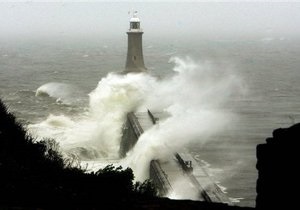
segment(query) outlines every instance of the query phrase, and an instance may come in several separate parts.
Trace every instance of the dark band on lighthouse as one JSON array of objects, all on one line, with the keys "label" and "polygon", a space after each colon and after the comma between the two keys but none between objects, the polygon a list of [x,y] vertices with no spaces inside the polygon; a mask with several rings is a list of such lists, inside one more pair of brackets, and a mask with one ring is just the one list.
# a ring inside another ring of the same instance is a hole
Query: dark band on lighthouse
[{"label": "dark band on lighthouse", "polygon": [[145,72],[146,70],[144,63],[142,45],[142,36],[143,32],[141,28],[140,27],[140,20],[137,16],[136,11],[133,16],[130,20],[130,27],[127,33],[128,35],[128,41],[127,58],[126,63],[125,72]]}]

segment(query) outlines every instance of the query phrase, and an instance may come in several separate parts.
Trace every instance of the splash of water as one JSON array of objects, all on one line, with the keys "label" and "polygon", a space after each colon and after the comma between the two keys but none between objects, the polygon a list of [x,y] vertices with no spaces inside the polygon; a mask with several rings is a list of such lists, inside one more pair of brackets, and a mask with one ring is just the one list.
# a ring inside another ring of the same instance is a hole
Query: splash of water
[{"label": "splash of water", "polygon": [[[80,116],[73,117],[74,119],[65,115],[57,116],[51,115],[43,122],[36,124],[32,124],[28,126],[29,131],[39,138],[54,138],[59,142],[63,150],[69,152],[74,152],[82,158],[87,158],[88,156],[83,154],[90,153],[88,152],[95,154],[91,158],[118,158],[119,147],[120,143],[122,125],[127,112],[135,110],[139,105],[143,103],[144,97],[147,93],[147,83],[151,83],[155,79],[148,75],[142,74],[132,74],[124,75],[110,74],[100,81],[96,89],[89,94],[90,97],[89,108],[88,112],[84,113]],[[63,123],[66,121],[71,123]]]},{"label": "splash of water", "polygon": [[74,95],[75,91],[75,87],[69,84],[53,82],[49,83],[47,83],[39,87],[36,91],[36,96],[40,97],[47,96],[56,99],[56,102],[59,103],[69,104],[73,102],[72,97]]},{"label": "splash of water", "polygon": [[225,130],[229,124],[234,115],[225,109],[225,108],[231,97],[241,94],[244,90],[242,81],[228,69],[221,68],[217,68],[210,62],[198,64],[188,58],[184,59],[176,58],[170,60],[176,64],[174,70],[177,74],[171,78],[155,83],[155,90],[147,95],[144,106],[156,110],[163,110],[169,113],[170,117],[156,125],[144,133],[139,139],[133,150],[129,153],[125,162],[134,169],[136,178],[140,180],[147,179],[149,163],[153,158],[158,159],[162,159],[173,154],[191,143],[204,144],[212,136]]},{"label": "splash of water", "polygon": [[[118,158],[122,127],[127,113],[131,111],[144,110],[148,108],[155,111],[165,111],[169,113],[170,117],[151,128],[142,135],[132,151],[128,153],[126,159],[119,161],[122,165],[131,167],[134,171],[137,179],[142,180],[148,177],[148,170],[149,162],[154,158],[163,158],[186,146],[192,142],[203,144],[213,135],[224,130],[233,116],[228,112],[224,108],[231,97],[241,94],[243,87],[241,80],[228,69],[216,67],[210,62],[197,63],[189,58],[182,59],[175,57],[169,61],[175,63],[174,71],[175,73],[172,77],[160,80],[145,73],[121,75],[110,74],[99,82],[97,88],[89,94],[90,99],[88,112],[74,118],[50,115],[43,123],[29,125],[29,130],[39,136],[53,137],[59,141],[63,150],[75,152],[83,159],[88,157],[84,154],[91,153],[90,159],[105,158]],[[58,123],[61,119],[65,123]]]}]

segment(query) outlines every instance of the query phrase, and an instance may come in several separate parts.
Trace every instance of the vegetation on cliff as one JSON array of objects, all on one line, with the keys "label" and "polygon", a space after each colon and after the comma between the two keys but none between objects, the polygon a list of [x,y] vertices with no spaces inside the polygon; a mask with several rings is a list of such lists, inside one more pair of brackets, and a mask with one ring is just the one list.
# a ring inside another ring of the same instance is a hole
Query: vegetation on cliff
[{"label": "vegetation on cliff", "polygon": [[155,191],[152,185],[149,181],[142,183],[133,183],[134,177],[132,170],[130,168],[124,169],[110,165],[94,173],[86,173],[83,169],[72,166],[70,160],[64,158],[57,149],[57,143],[53,140],[36,141],[24,130],[22,126],[9,111],[0,99],[0,205],[25,206],[40,206],[40,207],[52,205],[83,205],[100,206],[106,203],[120,203],[141,197],[147,197],[151,198],[155,195]]}]

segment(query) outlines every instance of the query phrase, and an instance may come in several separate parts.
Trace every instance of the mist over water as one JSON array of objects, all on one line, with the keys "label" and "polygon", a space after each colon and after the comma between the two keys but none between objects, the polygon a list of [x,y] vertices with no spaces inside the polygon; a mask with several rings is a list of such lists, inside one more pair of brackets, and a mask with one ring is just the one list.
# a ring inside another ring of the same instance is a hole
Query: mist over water
[{"label": "mist over water", "polygon": [[191,2],[180,1],[172,2],[157,1],[153,2],[134,1],[108,2],[94,2],[98,0],[94,0],[88,3],[67,1],[55,2],[36,2],[26,1],[22,3],[18,2],[1,3],[0,12],[0,28],[2,32],[0,36],[7,39],[21,39],[25,38],[30,39],[55,37],[66,40],[75,37],[117,37],[126,30],[128,25],[122,24],[124,20],[128,18],[128,11],[138,10],[143,23],[142,24],[143,28],[152,30],[147,30],[147,34],[153,37],[167,39],[171,34],[173,38],[182,38],[193,39],[200,36],[203,39],[212,38],[225,39],[235,37],[254,37],[268,40],[294,37],[298,38],[300,31],[296,26],[300,23],[299,13],[300,5],[296,2],[264,2],[260,1],[256,2],[240,0],[229,2],[214,2],[216,1],[199,2],[195,1]]}]

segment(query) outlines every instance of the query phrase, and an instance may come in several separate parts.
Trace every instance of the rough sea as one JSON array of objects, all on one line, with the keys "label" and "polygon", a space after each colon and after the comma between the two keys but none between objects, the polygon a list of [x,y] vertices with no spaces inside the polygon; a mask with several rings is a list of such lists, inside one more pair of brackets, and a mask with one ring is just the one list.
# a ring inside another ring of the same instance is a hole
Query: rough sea
[{"label": "rough sea", "polygon": [[[199,40],[161,40],[151,39],[145,36],[143,43],[145,65],[151,75],[159,81],[152,83],[151,91],[155,93],[156,84],[160,81],[165,81],[181,73],[177,68],[189,68],[191,64],[193,70],[204,69],[211,78],[193,76],[193,82],[198,78],[200,86],[195,89],[190,85],[184,94],[186,98],[173,97],[174,103],[178,100],[194,101],[191,97],[197,97],[198,88],[202,94],[209,93],[195,103],[206,108],[211,105],[234,115],[227,120],[225,128],[220,130],[219,117],[209,119],[209,126],[213,131],[215,123],[218,128],[216,135],[209,135],[204,143],[197,139],[182,145],[199,161],[205,165],[213,179],[218,182],[237,205],[246,206],[255,206],[257,171],[255,167],[256,163],[256,145],[265,142],[266,138],[271,136],[274,129],[281,127],[287,127],[300,121],[300,48],[299,40],[293,40],[274,38],[269,38],[254,40]],[[78,123],[85,126],[77,126],[80,133],[92,131],[82,129],[95,126],[91,121],[108,119],[107,112],[117,112],[118,104],[123,102],[128,90],[126,81],[117,85],[108,78],[99,85],[97,83],[111,72],[119,72],[124,70],[127,46],[126,33],[119,39],[76,39],[54,40],[49,39],[31,40],[0,41],[0,94],[1,98],[24,126],[37,136],[58,138],[62,148],[67,147],[72,151],[72,145],[76,144],[77,139],[71,138],[66,142],[72,130]],[[120,132],[120,128],[112,131],[93,135],[86,151],[94,153],[84,158],[90,161],[102,159],[101,157],[115,159],[114,155],[110,156],[109,151],[115,152],[118,148],[117,141],[108,143],[104,142],[107,147],[96,143],[98,138],[109,138],[110,132]],[[222,93],[226,93],[227,86],[221,86],[218,76],[221,71],[222,78],[238,78],[239,85],[230,85],[230,93],[226,98],[226,103],[216,103],[206,103],[222,97],[219,91],[209,91],[217,86],[223,87]],[[116,91],[110,88],[108,92],[102,89],[112,84],[114,89],[122,87],[123,95],[114,96],[114,101],[100,101],[108,96],[98,95],[96,88],[107,94]],[[101,126],[110,127],[109,123],[100,123],[96,129],[101,131]],[[196,128],[202,124],[197,122],[189,125]],[[105,111],[105,115],[95,107],[102,107]],[[135,109],[139,105],[129,106]],[[157,97],[157,102],[163,99]],[[186,85],[178,88],[185,89]],[[177,94],[169,91],[165,93]],[[111,114],[110,119],[116,116]],[[172,61],[177,59],[177,64]],[[184,121],[181,127],[185,127]]]}]

